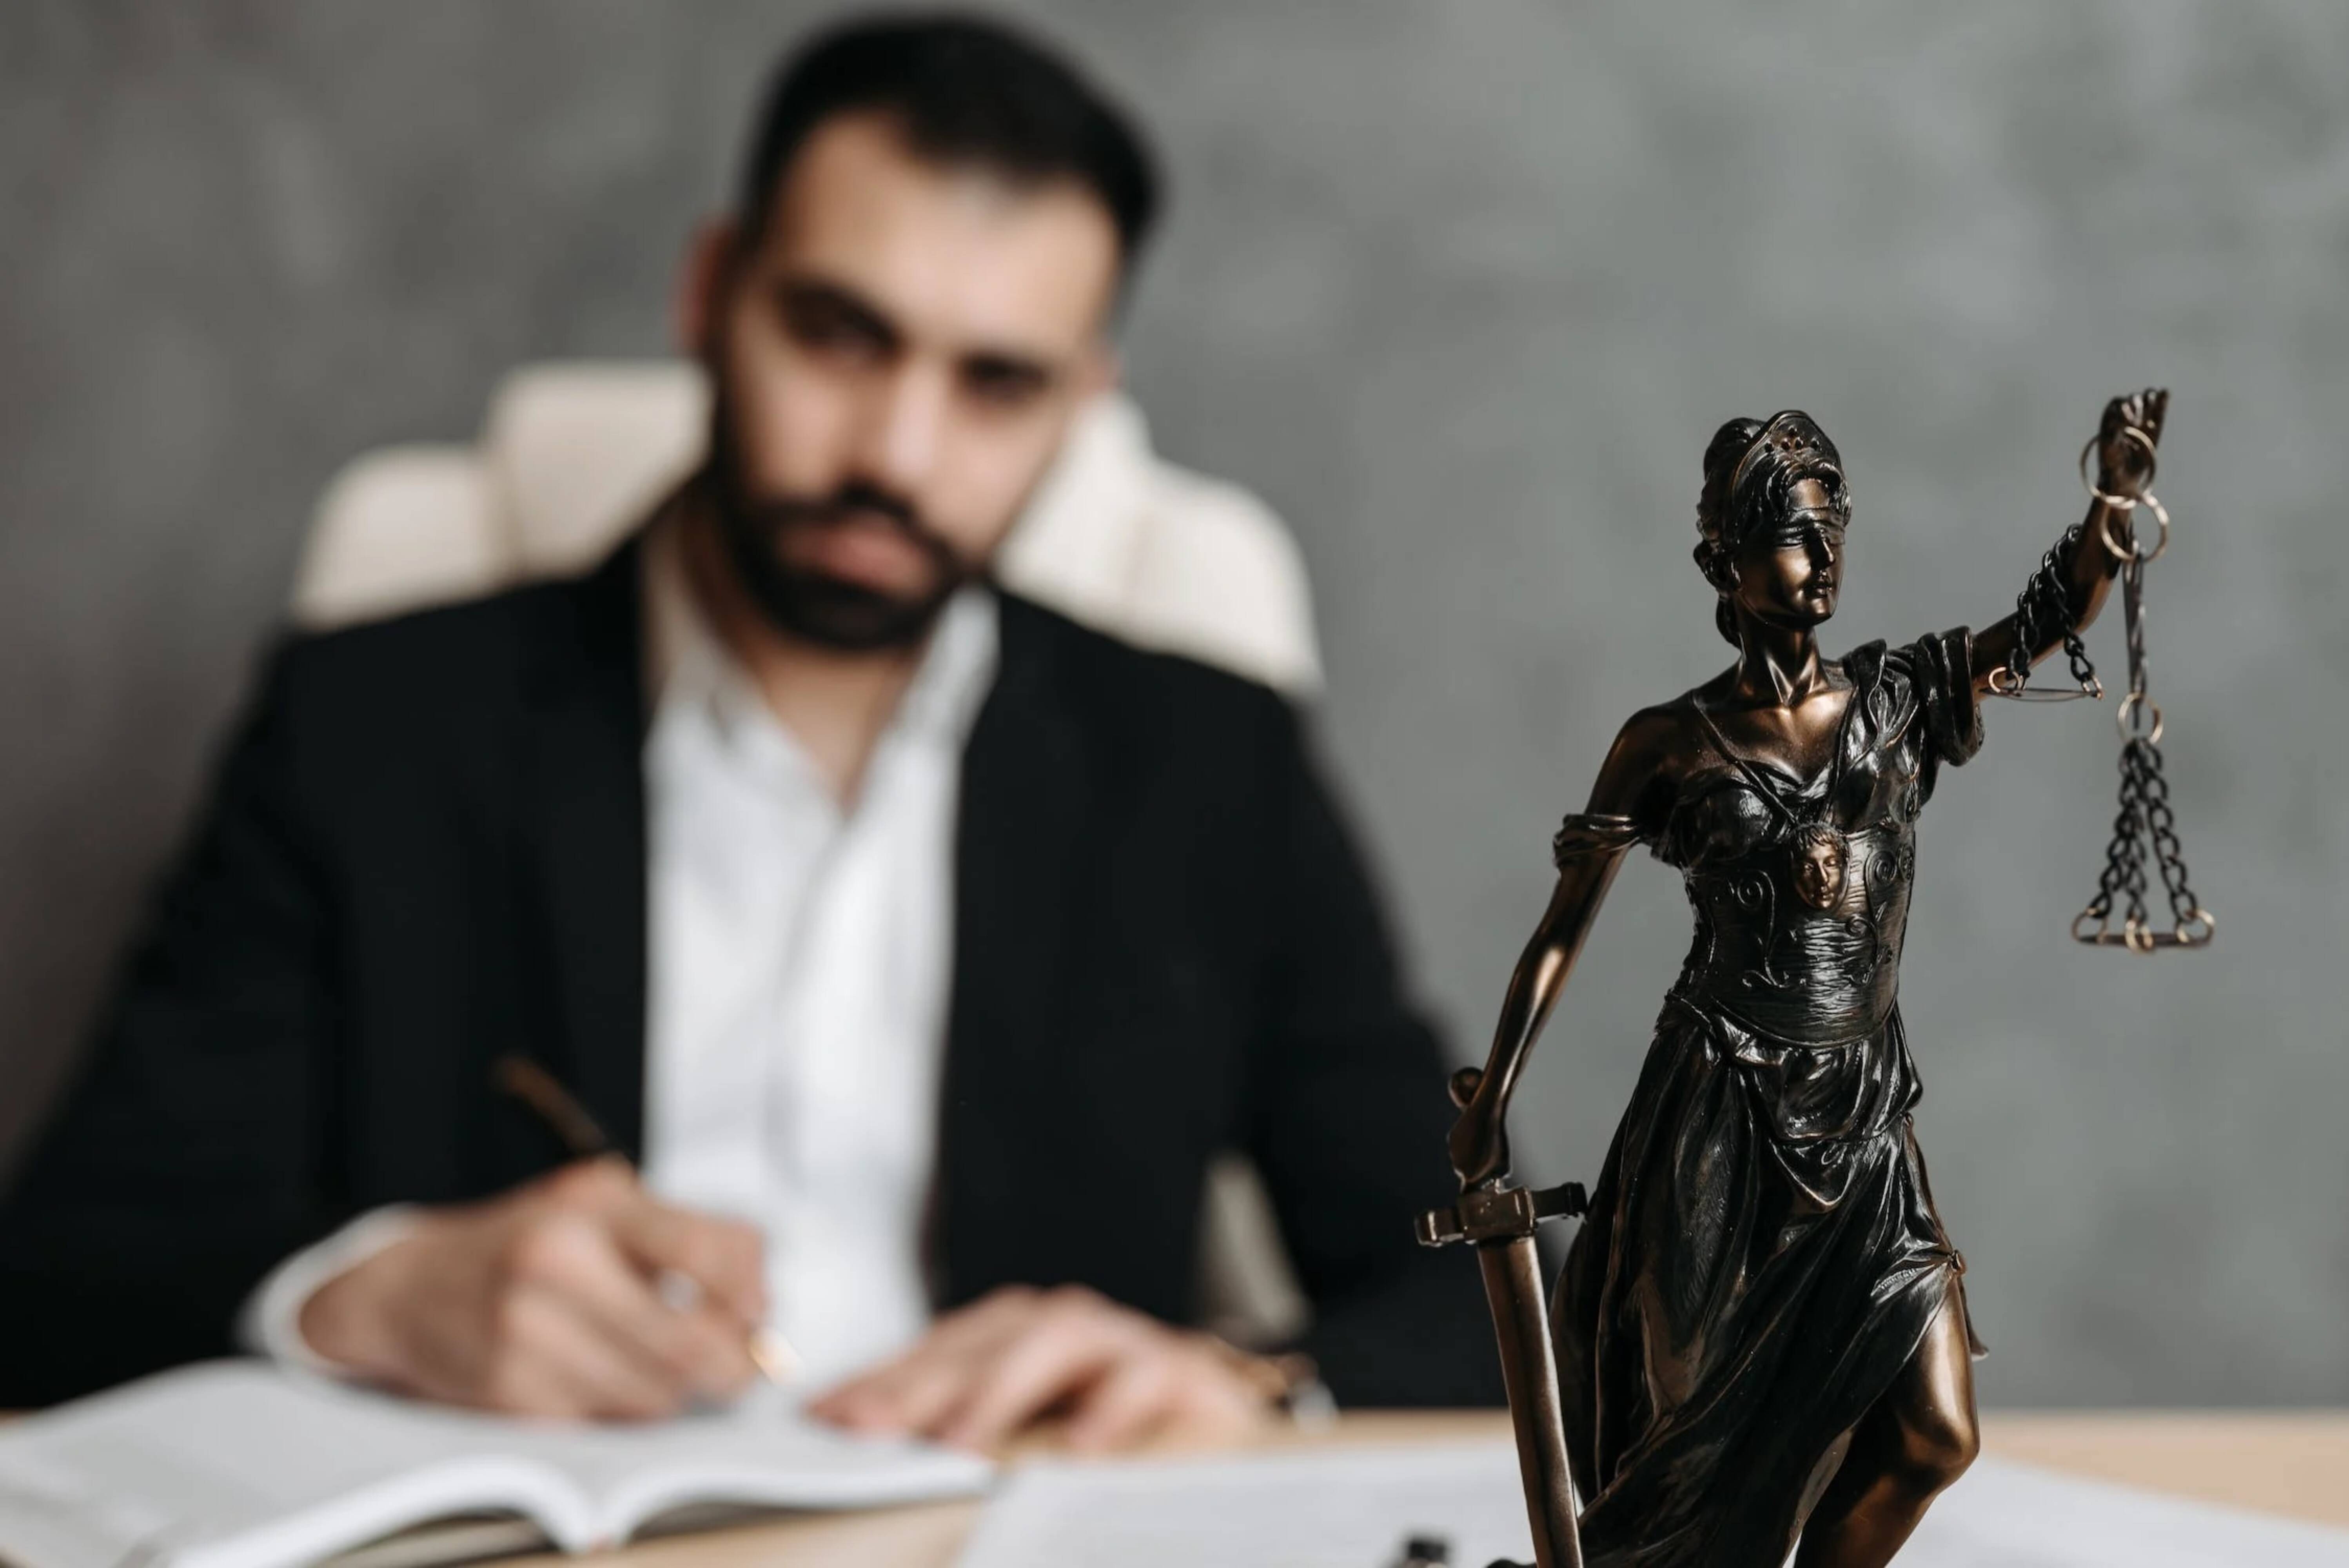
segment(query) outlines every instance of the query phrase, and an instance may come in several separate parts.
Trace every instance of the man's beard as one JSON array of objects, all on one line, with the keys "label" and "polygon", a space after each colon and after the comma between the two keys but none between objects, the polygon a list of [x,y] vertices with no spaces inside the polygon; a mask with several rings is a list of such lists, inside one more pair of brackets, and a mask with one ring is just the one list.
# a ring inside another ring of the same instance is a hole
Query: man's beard
[{"label": "man's beard", "polygon": [[[711,448],[703,487],[729,561],[748,598],[774,627],[792,638],[839,652],[865,653],[910,648],[925,640],[950,597],[978,573],[923,521],[913,503],[868,482],[851,480],[824,498],[756,495],[747,482],[730,414],[722,400],[712,411]],[[787,562],[781,548],[791,531],[839,526],[852,520],[885,519],[930,560],[935,580],[927,590],[908,598]]]}]

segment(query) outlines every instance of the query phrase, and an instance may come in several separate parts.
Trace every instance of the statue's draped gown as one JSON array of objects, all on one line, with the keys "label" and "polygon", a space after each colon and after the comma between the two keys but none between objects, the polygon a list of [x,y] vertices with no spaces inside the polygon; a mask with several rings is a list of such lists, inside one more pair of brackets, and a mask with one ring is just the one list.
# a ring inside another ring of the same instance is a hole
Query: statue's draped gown
[{"label": "statue's draped gown", "polygon": [[1568,1429],[1590,1568],[1778,1568],[1830,1468],[1829,1451],[1909,1363],[1946,1300],[1962,1313],[1961,1262],[1935,1212],[1909,1118],[1920,1090],[1895,996],[1913,872],[1915,823],[1942,765],[1966,762],[1982,741],[1964,629],[1895,649],[1871,643],[1842,661],[1853,690],[1828,762],[1804,780],[1733,746],[1693,697],[1683,697],[1706,748],[1675,790],[1629,817],[1572,816],[1558,834],[1558,859],[1640,841],[1683,873],[1696,929],[1560,1281],[1552,1314]]}]

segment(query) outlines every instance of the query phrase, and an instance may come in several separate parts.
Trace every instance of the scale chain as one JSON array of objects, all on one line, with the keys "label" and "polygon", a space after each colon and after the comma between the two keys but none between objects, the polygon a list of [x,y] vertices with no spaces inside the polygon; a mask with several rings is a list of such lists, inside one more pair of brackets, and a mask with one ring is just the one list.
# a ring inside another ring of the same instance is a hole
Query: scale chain
[{"label": "scale chain", "polygon": [[[2117,432],[2144,451],[2143,474],[2123,493],[2109,492],[2088,476],[2086,463],[2103,437],[2092,438],[2080,456],[2082,481],[2103,508],[2091,539],[2087,521],[2074,525],[2046,553],[2016,598],[2013,649],[1987,682],[1991,695],[2020,701],[2100,700],[2104,690],[2075,624],[2064,583],[2064,565],[2078,550],[2101,547],[2120,560],[2128,665],[2127,690],[2116,716],[2122,737],[2118,808],[2096,894],[2073,923],[2072,934],[2081,943],[2148,953],[2162,947],[2203,946],[2215,932],[2215,919],[2193,894],[2169,803],[2159,744],[2164,727],[2161,711],[2148,695],[2143,592],[2144,568],[2168,547],[2169,516],[2151,488],[2158,460],[2153,438],[2131,424]],[[2058,635],[2066,655],[2074,689],[2033,688],[2030,682],[2033,655]],[[2160,877],[2174,923],[2168,932],[2155,932],[2147,915],[2148,851]],[[2150,551],[2140,551],[2132,534],[2115,535],[2143,507],[2158,524],[2159,536]],[[2116,908],[2121,912],[2120,930],[2111,929]]]},{"label": "scale chain", "polygon": [[[2075,523],[2046,553],[2017,598],[2015,620],[2017,637],[2005,668],[1994,675],[1992,688],[1996,695],[2016,700],[2057,701],[2102,698],[2102,686],[2077,631],[2071,623],[2060,564],[2064,553],[2083,547],[2084,527]],[[2045,691],[2031,687],[2030,652],[2041,645],[2043,625],[2059,626],[2075,691]]]},{"label": "scale chain", "polygon": [[[2139,553],[2132,542],[2121,570],[2128,668],[2127,693],[2117,717],[2123,735],[2118,807],[2096,894],[2073,923],[2075,938],[2095,945],[2121,945],[2146,954],[2166,946],[2192,947],[2209,942],[2216,921],[2193,894],[2170,804],[2159,744],[2164,727],[2160,710],[2149,696],[2143,592],[2144,568],[2153,555]],[[2148,919],[2147,855],[2150,849],[2173,917],[2170,932],[2156,932]],[[2109,927],[2116,906],[2122,912],[2121,930],[2116,934]]]}]

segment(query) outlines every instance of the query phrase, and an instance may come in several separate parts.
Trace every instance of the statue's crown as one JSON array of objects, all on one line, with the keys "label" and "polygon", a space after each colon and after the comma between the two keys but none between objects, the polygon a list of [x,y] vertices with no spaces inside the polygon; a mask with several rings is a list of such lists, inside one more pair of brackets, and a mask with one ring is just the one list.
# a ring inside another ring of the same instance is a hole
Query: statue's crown
[{"label": "statue's crown", "polygon": [[1733,470],[1728,494],[1735,497],[1758,456],[1766,450],[1777,452],[1789,465],[1810,459],[1836,462],[1837,454],[1816,423],[1806,412],[1789,409],[1775,414],[1752,440]]}]

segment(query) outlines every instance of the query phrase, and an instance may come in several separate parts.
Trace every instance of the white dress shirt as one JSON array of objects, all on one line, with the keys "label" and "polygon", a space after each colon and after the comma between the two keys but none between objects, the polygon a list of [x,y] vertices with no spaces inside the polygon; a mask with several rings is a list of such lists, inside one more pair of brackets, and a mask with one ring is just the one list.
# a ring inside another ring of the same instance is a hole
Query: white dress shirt
[{"label": "white dress shirt", "polygon": [[[855,799],[844,807],[701,616],[686,583],[672,528],[657,525],[644,550],[648,674],[657,698],[644,753],[647,818],[647,1024],[643,1180],[664,1201],[755,1223],[765,1237],[771,1326],[801,1354],[807,1385],[817,1387],[910,1344],[930,1317],[923,1255],[952,957],[955,832],[964,743],[994,676],[997,605],[985,589],[962,590],[942,613],[915,677],[873,751]],[[323,1370],[297,1332],[299,1308],[316,1285],[399,1236],[405,1216],[378,1210],[278,1267],[247,1304],[245,1336],[259,1350]]]}]

